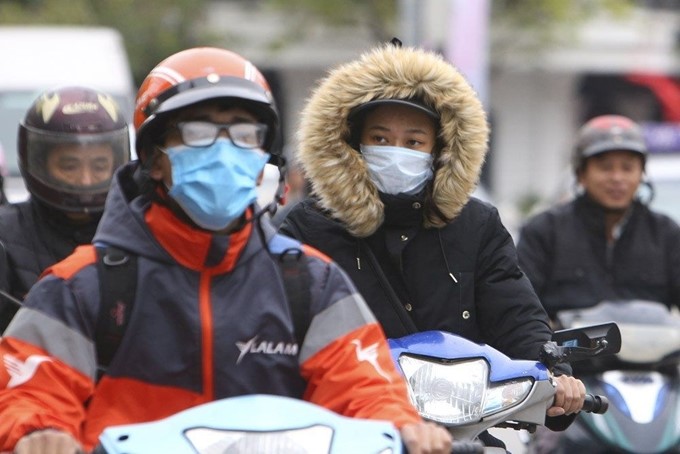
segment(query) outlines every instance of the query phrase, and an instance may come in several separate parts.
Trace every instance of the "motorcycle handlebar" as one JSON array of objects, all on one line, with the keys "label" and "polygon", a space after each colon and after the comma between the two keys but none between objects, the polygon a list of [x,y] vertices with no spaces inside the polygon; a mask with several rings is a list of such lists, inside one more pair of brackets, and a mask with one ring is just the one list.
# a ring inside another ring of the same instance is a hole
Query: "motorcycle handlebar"
[{"label": "motorcycle handlebar", "polygon": [[477,441],[460,441],[454,440],[452,447],[451,454],[483,454],[485,447],[481,442]]},{"label": "motorcycle handlebar", "polygon": [[[451,454],[483,454],[485,449],[484,444],[479,441],[471,441],[453,440],[452,445]],[[403,453],[408,453],[408,449],[403,441],[402,443]]]},{"label": "motorcycle handlebar", "polygon": [[582,410],[589,413],[604,414],[608,409],[609,404],[608,400],[605,396],[589,394],[586,394],[585,399]]}]

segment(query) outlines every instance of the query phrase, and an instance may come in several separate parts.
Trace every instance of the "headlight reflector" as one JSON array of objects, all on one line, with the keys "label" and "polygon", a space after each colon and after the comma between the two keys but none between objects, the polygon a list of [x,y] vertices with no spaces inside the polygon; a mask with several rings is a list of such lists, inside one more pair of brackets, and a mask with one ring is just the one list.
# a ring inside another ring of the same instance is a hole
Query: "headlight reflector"
[{"label": "headlight reflector", "polygon": [[491,386],[489,384],[489,365],[484,359],[477,359],[449,364],[431,361],[408,355],[401,355],[398,361],[408,383],[410,396],[413,403],[424,418],[448,425],[458,425],[478,421],[483,417],[506,409],[522,401],[529,393],[533,381],[529,378],[510,381]]},{"label": "headlight reflector", "polygon": [[306,428],[273,432],[254,432],[234,431],[204,428],[197,428],[186,430],[185,435],[197,452],[203,454],[217,453],[234,454],[243,454],[257,452],[283,452],[297,454],[326,454],[330,452],[333,434],[333,428],[319,425]]}]

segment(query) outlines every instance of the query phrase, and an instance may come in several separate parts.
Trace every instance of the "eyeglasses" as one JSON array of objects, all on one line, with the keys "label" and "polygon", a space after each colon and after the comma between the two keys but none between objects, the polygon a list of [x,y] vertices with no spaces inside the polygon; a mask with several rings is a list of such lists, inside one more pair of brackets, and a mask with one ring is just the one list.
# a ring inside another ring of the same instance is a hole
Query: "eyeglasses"
[{"label": "eyeglasses", "polygon": [[242,123],[220,124],[204,121],[188,121],[184,122],[179,122],[174,126],[180,133],[181,139],[184,144],[190,147],[207,147],[215,143],[221,131],[225,130],[229,138],[233,144],[239,147],[249,149],[262,147],[265,143],[268,126],[261,123]]}]

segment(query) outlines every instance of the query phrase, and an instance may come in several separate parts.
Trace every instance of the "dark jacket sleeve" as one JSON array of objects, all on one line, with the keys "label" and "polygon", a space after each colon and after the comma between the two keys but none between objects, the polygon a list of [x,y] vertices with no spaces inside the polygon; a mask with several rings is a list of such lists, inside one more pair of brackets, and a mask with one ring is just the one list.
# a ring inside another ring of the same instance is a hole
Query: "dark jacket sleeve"
[{"label": "dark jacket sleeve", "polygon": [[303,203],[297,203],[286,211],[278,220],[278,231],[280,233],[299,240],[306,243],[303,233],[305,229],[300,224],[300,218],[304,211],[303,207]]},{"label": "dark jacket sleeve", "polygon": [[521,229],[517,245],[517,250],[520,266],[531,282],[539,298],[543,295],[543,290],[549,278],[554,254],[551,237],[553,230],[547,213],[543,213],[529,220]]},{"label": "dark jacket sleeve", "polygon": [[514,358],[537,359],[541,346],[550,339],[552,334],[548,317],[527,277],[520,268],[513,240],[501,222],[498,212],[494,209],[490,213],[489,217],[483,225],[482,244],[477,265],[476,291],[478,304],[479,318],[484,337],[494,347]]},{"label": "dark jacket sleeve", "polygon": [[[503,225],[495,209],[486,225],[480,262],[481,272],[478,285],[481,298],[494,298],[489,301],[505,300],[504,309],[499,315],[497,306],[491,307],[489,313],[480,314],[480,319],[492,321],[483,323],[486,337],[493,340],[492,345],[509,356],[519,358],[531,357],[538,359],[539,351],[543,344],[551,339],[552,335],[549,319],[538,298],[529,280],[520,267],[516,249],[512,238]],[[554,431],[563,431],[573,422],[575,415],[555,417],[547,417],[545,426]],[[554,371],[556,375],[571,374],[571,367],[567,364],[560,364]],[[512,299],[513,303],[508,303],[507,299]]]},{"label": "dark jacket sleeve", "polygon": [[18,309],[18,306],[9,299],[12,297],[9,281],[10,264],[9,263],[5,247],[2,241],[0,241],[0,288],[4,293],[0,297],[0,337]]},{"label": "dark jacket sleeve", "polygon": [[667,259],[669,263],[668,268],[670,272],[668,279],[670,286],[670,303],[679,309],[680,309],[680,279],[677,278],[680,276],[680,226],[671,219],[667,219],[667,225],[665,229],[668,239],[666,244],[668,244],[667,250]]}]

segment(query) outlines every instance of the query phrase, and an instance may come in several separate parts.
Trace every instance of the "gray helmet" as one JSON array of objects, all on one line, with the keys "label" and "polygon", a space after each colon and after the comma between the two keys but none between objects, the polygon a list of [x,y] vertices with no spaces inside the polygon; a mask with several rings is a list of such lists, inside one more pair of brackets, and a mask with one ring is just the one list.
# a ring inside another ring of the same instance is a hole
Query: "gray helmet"
[{"label": "gray helmet", "polygon": [[611,151],[629,151],[637,153],[641,156],[644,165],[648,151],[640,126],[629,118],[618,115],[603,115],[591,119],[580,128],[572,160],[573,171],[578,174],[582,169],[586,159],[599,154]]}]

